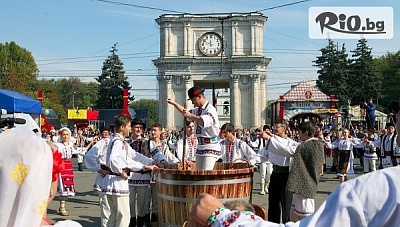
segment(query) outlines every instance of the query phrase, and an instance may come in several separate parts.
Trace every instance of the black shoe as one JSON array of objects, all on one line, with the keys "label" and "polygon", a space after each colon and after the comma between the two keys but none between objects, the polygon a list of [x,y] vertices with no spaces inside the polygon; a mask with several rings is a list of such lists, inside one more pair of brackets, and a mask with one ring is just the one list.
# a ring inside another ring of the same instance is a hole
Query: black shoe
[{"label": "black shoe", "polygon": [[144,226],[146,227],[150,227],[151,226],[150,215],[151,214],[147,213],[144,218]]},{"label": "black shoe", "polygon": [[136,219],[135,217],[134,217],[130,219],[129,227],[136,227],[137,226]]}]

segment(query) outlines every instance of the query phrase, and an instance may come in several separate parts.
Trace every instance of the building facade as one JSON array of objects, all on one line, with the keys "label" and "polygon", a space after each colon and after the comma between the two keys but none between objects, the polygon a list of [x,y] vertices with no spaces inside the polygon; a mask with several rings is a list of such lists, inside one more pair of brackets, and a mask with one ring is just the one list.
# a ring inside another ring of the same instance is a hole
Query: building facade
[{"label": "building facade", "polygon": [[167,104],[166,99],[171,98],[187,108],[193,107],[187,96],[187,90],[194,85],[207,89],[214,87],[218,89],[229,89],[230,93],[229,108],[229,120],[235,127],[242,128],[260,127],[266,121],[266,69],[271,59],[263,57],[263,28],[267,18],[260,13],[230,13],[226,14],[165,14],[156,19],[160,29],[160,57],[152,61],[158,69],[157,77],[159,88],[159,119],[161,124],[170,129],[183,127],[183,116],[175,110],[173,106]]}]

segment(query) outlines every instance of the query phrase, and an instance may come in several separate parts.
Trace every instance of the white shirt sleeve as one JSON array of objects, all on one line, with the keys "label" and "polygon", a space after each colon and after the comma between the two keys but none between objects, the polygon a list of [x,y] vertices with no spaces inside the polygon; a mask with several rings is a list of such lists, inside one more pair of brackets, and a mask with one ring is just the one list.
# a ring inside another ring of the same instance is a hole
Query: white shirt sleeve
[{"label": "white shirt sleeve", "polygon": [[274,136],[269,139],[270,140],[267,150],[277,155],[284,157],[293,157],[297,147],[299,143],[296,142],[290,139],[285,139],[278,136]]},{"label": "white shirt sleeve", "polygon": [[96,145],[92,146],[92,148],[86,153],[84,161],[85,163],[85,167],[89,170],[95,172],[96,172],[100,169],[100,165],[98,160],[99,152],[99,148],[97,145],[96,147],[97,143]]}]

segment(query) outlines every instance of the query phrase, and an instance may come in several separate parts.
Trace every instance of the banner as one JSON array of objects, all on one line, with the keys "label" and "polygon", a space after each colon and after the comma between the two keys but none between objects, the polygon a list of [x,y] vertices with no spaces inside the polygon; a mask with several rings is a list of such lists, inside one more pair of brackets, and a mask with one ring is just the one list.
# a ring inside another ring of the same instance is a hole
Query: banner
[{"label": "banner", "polygon": [[72,119],[79,120],[87,120],[87,110],[75,109],[68,109],[68,113],[67,118],[69,120],[74,120]]}]

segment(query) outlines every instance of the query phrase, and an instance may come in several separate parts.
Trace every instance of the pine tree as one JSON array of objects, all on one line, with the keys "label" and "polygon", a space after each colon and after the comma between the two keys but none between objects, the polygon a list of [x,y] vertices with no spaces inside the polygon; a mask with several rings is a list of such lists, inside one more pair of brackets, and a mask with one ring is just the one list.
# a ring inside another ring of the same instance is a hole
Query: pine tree
[{"label": "pine tree", "polygon": [[339,105],[345,105],[349,97],[348,91],[347,81],[349,76],[348,67],[348,62],[346,50],[344,44],[343,45],[341,50],[339,50],[337,44],[336,46],[330,38],[328,41],[328,46],[321,49],[321,56],[318,56],[314,62],[316,67],[320,68],[317,72],[319,75],[316,83],[319,89],[323,92],[328,95],[335,95],[339,100]]},{"label": "pine tree", "polygon": [[[124,76],[125,72],[123,69],[123,63],[117,54],[116,44],[115,43],[110,51],[112,54],[104,61],[102,69],[102,74],[95,80],[100,83],[99,87],[99,91],[98,98],[96,102],[95,108],[100,109],[121,109],[123,104],[123,89],[126,88],[130,89],[131,88],[128,81],[126,76]],[[133,97],[130,97],[130,100],[133,100]]]},{"label": "pine tree", "polygon": [[376,99],[381,97],[381,75],[378,70],[374,63],[373,57],[371,53],[373,49],[367,46],[367,39],[363,38],[358,41],[357,46],[355,50],[351,51],[353,59],[351,59],[350,68],[350,72],[351,76],[348,82],[352,89],[351,96],[351,100],[360,102],[366,99],[371,98]]}]

